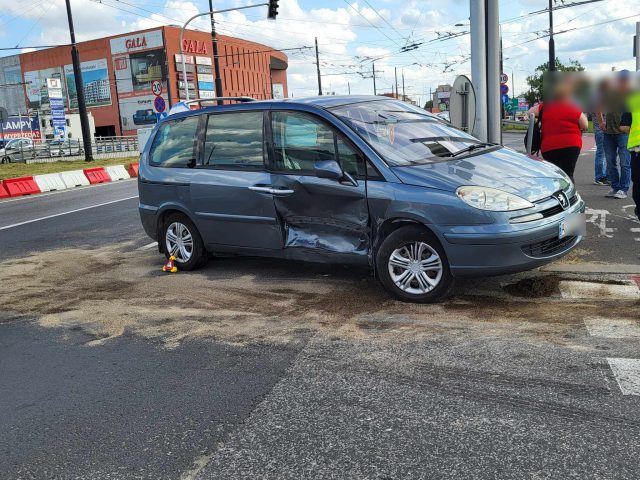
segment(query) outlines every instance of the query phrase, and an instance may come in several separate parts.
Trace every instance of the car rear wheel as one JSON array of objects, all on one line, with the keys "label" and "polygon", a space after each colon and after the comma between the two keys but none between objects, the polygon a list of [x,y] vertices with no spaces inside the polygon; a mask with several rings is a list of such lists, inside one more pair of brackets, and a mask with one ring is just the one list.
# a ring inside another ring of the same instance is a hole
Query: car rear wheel
[{"label": "car rear wheel", "polygon": [[11,158],[7,156],[3,157],[2,158],[0,161],[1,164],[7,164],[11,163]]},{"label": "car rear wheel", "polygon": [[450,272],[447,258],[444,250],[435,236],[423,227],[411,225],[399,228],[386,237],[379,248],[377,256],[377,269],[380,280],[387,291],[400,300],[419,303],[428,303],[438,301],[447,295],[453,284],[453,278]]},{"label": "car rear wheel", "polygon": [[207,260],[207,254],[203,242],[197,229],[191,220],[185,215],[181,213],[175,213],[170,215],[165,219],[160,237],[163,243],[163,250],[167,258],[173,255],[176,259],[175,262],[178,269],[187,270],[193,270],[198,268],[205,264]]}]

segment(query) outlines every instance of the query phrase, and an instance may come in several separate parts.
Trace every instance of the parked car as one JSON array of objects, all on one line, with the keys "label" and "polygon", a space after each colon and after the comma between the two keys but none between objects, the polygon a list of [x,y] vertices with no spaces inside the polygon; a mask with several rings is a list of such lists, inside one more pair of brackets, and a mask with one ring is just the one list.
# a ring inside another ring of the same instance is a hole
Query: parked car
[{"label": "parked car", "polygon": [[396,100],[377,97],[329,96],[299,100],[254,102],[210,107],[172,115],[156,126],[140,158],[138,183],[142,226],[166,256],[174,255],[178,269],[191,270],[203,265],[211,254],[248,254],[299,260],[369,265],[389,293],[404,301],[429,302],[444,297],[455,278],[510,273],[537,267],[563,256],[581,242],[582,234],[575,226],[585,206],[569,178],[554,165],[530,159],[500,145],[483,143],[421,109]]},{"label": "parked car", "polygon": [[35,156],[33,140],[29,138],[15,138],[11,139],[6,139],[2,141],[2,145],[0,148],[0,163],[4,164],[11,163],[24,163],[27,158],[31,158]]},{"label": "parked car", "polygon": [[133,121],[135,125],[144,125],[155,124],[157,120],[156,115],[153,109],[144,109],[140,110],[137,110],[133,117]]},{"label": "parked car", "polygon": [[57,139],[49,142],[48,143],[49,156],[67,156],[84,155],[84,149],[82,144],[79,139]]}]

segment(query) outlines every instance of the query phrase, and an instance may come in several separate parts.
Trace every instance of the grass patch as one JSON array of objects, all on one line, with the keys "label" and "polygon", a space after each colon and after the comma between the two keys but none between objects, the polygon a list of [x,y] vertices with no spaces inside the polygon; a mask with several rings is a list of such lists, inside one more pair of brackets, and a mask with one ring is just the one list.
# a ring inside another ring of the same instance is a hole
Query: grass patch
[{"label": "grass patch", "polygon": [[91,162],[86,162],[83,160],[65,161],[61,161],[46,163],[36,163],[26,164],[20,163],[4,164],[0,164],[0,180],[11,178],[61,172],[89,168],[121,164],[126,165],[130,163],[138,162],[139,156],[133,156],[131,157],[125,157],[101,159],[97,159]]}]

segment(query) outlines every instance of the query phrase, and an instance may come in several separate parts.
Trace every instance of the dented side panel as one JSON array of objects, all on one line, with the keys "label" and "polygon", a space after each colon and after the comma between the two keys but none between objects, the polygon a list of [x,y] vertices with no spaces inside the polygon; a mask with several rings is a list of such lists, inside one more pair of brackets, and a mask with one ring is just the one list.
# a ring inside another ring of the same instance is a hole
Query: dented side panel
[{"label": "dented side panel", "polygon": [[272,174],[272,186],[294,190],[292,194],[274,196],[275,205],[283,231],[284,245],[286,249],[292,248],[313,249],[320,253],[351,254],[366,257],[369,251],[370,241],[370,226],[365,185],[364,181],[358,182],[357,186],[342,183],[328,179],[323,179],[308,175],[296,175]]}]

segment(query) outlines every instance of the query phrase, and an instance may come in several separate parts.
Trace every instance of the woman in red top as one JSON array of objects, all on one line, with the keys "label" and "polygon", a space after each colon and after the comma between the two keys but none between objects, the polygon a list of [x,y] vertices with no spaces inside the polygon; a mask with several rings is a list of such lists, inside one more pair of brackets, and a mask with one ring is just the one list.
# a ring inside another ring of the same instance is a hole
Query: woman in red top
[{"label": "woman in red top", "polygon": [[537,117],[542,115],[541,124],[541,152],[544,159],[559,167],[573,180],[574,171],[582,146],[582,131],[588,129],[588,120],[582,111],[571,102],[571,88],[564,83],[555,87],[553,100],[533,107],[529,112]]}]

